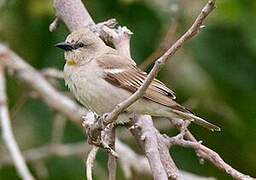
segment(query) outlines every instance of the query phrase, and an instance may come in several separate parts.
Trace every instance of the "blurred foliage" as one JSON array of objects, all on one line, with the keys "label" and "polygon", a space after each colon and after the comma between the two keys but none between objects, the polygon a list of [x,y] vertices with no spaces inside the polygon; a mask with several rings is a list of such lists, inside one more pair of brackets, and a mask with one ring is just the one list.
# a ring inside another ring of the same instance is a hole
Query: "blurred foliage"
[{"label": "blurred foliage", "polygon": [[[245,173],[256,176],[256,145],[255,141],[256,135],[256,45],[256,24],[255,20],[256,14],[256,1],[246,0],[223,0],[217,2],[217,8],[206,22],[207,28],[183,48],[168,64],[158,77],[175,90],[178,97],[178,101],[192,107],[195,112],[221,126],[223,130],[219,133],[212,133],[195,125],[191,126],[193,133],[207,145],[218,152],[224,159],[234,167]],[[103,21],[109,18],[115,17],[121,25],[125,25],[134,32],[131,45],[133,58],[140,64],[157,48],[168,27],[174,23],[173,19],[177,17],[178,28],[177,37],[188,28],[202,6],[207,1],[169,0],[92,0],[87,0],[86,6],[96,22]],[[51,0],[11,0],[0,3],[0,41],[6,43],[30,64],[38,69],[49,67],[62,68],[64,64],[63,53],[54,48],[54,44],[64,39],[68,32],[63,24],[55,33],[48,32],[48,26],[55,16]],[[12,121],[16,137],[22,149],[27,149],[43,145],[49,142],[51,138],[52,122],[55,112],[38,100],[29,100]],[[232,179],[208,162],[201,166],[192,150],[175,147],[171,152],[179,168],[206,176],[215,176],[219,179]],[[49,158],[45,163],[49,172],[49,179],[84,179],[83,161],[76,157],[62,158]],[[8,77],[8,86],[9,103],[11,110],[25,91],[29,88],[21,82],[17,82],[13,77]],[[64,142],[76,142],[84,139],[83,133],[74,125],[68,122],[65,129]],[[0,179],[17,179],[18,177],[13,167],[1,167],[0,172]],[[98,157],[100,166],[106,170],[106,154],[102,151]],[[119,166],[118,179],[124,179],[123,174]],[[0,150],[4,149],[1,141]],[[32,163],[31,170],[35,171]],[[136,179],[142,176],[136,175]]]}]

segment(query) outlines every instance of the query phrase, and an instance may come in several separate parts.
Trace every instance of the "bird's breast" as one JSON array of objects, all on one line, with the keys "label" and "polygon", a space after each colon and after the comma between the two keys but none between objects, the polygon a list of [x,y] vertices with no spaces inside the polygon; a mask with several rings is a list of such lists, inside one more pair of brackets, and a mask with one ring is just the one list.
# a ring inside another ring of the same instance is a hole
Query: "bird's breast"
[{"label": "bird's breast", "polygon": [[104,75],[103,70],[93,63],[88,64],[83,66],[77,67],[73,67],[65,66],[64,70],[65,82],[78,101],[84,105],[87,108],[99,114],[99,115],[108,112],[112,111],[116,105],[124,100],[130,96],[129,92],[123,89],[116,87],[104,80]]}]

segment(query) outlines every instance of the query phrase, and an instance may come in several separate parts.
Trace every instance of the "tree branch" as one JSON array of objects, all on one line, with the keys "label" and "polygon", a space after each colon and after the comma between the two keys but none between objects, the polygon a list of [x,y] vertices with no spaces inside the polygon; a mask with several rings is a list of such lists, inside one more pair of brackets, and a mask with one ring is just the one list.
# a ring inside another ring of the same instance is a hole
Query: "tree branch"
[{"label": "tree branch", "polygon": [[2,134],[3,140],[6,146],[9,151],[14,163],[18,173],[22,179],[27,180],[32,180],[34,179],[27,166],[21,153],[14,136],[10,122],[9,111],[7,105],[7,98],[5,84],[4,69],[0,64],[0,118],[2,130]]},{"label": "tree branch", "polygon": [[95,160],[97,152],[98,152],[99,148],[98,146],[92,145],[92,148],[89,153],[87,157],[86,166],[86,175],[88,180],[93,180],[92,175],[93,164]]},{"label": "tree branch", "polygon": [[[199,157],[209,161],[213,163],[215,166],[224,171],[231,176],[236,179],[241,180],[252,180],[253,178],[240,172],[233,168],[224,161],[219,155],[219,154],[207,147],[201,144],[201,142],[197,142],[190,132],[187,129],[188,124],[185,124],[188,122],[184,121],[181,128],[181,132],[177,135],[174,137],[163,136],[161,137],[166,144],[170,147],[174,145],[180,145],[178,146],[193,148],[197,153]],[[191,140],[185,140],[184,138],[186,137],[190,139]]]},{"label": "tree branch", "polygon": [[167,62],[168,58],[172,57],[178,49],[180,49],[182,45],[193,37],[199,32],[203,22],[210,13],[215,7],[215,0],[209,0],[208,2],[203,8],[201,12],[198,16],[195,21],[189,29],[163,54],[160,58],[155,61],[155,65],[154,66],[143,83],[134,94],[116,106],[112,112],[108,113],[108,115],[107,116],[103,118],[103,124],[100,120],[94,124],[95,129],[104,129],[104,126],[115,121],[119,115],[121,113],[127,108],[135,102],[144,95],[145,92],[153,80],[164,65]]},{"label": "tree branch", "polygon": [[54,0],[54,6],[56,10],[56,14],[58,18],[59,18],[66,24],[68,28],[71,32],[85,27],[89,25],[93,25],[94,23],[91,17],[81,1],[82,0]]},{"label": "tree branch", "polygon": [[132,122],[132,126],[129,128],[137,140],[144,151],[150,165],[152,174],[155,180],[156,179],[168,179],[167,174],[161,160],[160,153],[158,147],[159,147],[158,140],[156,132],[156,129],[154,128],[152,120],[150,116],[146,115],[142,116],[137,116],[132,119],[136,122]]}]

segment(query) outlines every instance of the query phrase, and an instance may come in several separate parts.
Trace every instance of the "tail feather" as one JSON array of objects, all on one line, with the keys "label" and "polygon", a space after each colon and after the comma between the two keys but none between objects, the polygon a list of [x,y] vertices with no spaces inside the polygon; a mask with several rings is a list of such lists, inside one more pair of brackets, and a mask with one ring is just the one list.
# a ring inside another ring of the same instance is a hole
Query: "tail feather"
[{"label": "tail feather", "polygon": [[171,109],[171,111],[183,118],[188,119],[192,119],[192,123],[193,122],[208,129],[212,131],[220,131],[221,129],[221,128],[209,122],[208,122],[205,120],[191,113],[182,112],[177,110]]}]

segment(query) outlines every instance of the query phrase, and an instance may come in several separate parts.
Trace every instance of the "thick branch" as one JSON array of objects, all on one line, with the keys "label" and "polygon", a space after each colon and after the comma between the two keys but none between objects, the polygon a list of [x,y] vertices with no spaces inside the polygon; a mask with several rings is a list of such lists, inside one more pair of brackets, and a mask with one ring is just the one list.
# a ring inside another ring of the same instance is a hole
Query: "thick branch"
[{"label": "thick branch", "polygon": [[25,180],[32,180],[34,179],[28,168],[26,164],[13,134],[12,128],[10,122],[9,111],[7,105],[7,98],[5,84],[4,70],[2,66],[0,64],[0,118],[2,130],[2,134],[3,140],[6,146],[9,151],[15,166],[21,178]]},{"label": "thick branch", "polygon": [[[52,145],[52,144],[24,151],[23,154],[23,156],[27,163],[28,162],[33,162],[45,160],[51,157],[56,156],[65,158],[66,157],[85,154],[89,150],[89,146],[83,142],[83,143],[62,144],[57,144]],[[0,166],[11,165],[13,164],[11,160],[8,156],[0,156]]]},{"label": "thick branch", "polygon": [[[108,153],[108,168],[109,176],[108,180],[115,180],[116,178],[117,162],[116,163],[117,158],[110,153]],[[105,130],[104,133],[105,133],[107,137],[105,137],[109,140],[107,142],[112,149],[115,150],[115,143],[116,137],[115,128],[113,127],[108,130]]]},{"label": "thick branch", "polygon": [[57,17],[61,18],[67,26],[68,28],[71,32],[85,27],[89,25],[95,24],[94,23],[88,12],[81,1],[82,0],[54,0],[54,6],[56,10]]},{"label": "thick branch", "polygon": [[134,120],[138,122],[132,123],[135,125],[131,127],[130,128],[131,132],[134,134],[137,140],[140,144],[145,153],[146,156],[149,162],[154,179],[158,180],[159,179],[168,179],[166,172],[161,161],[160,155],[158,147],[158,143],[157,136],[155,132],[155,128],[153,127],[153,123],[151,117],[147,115],[146,115],[139,117],[135,117]]}]

